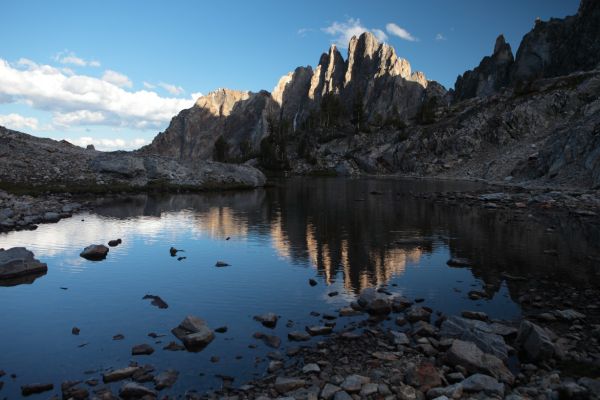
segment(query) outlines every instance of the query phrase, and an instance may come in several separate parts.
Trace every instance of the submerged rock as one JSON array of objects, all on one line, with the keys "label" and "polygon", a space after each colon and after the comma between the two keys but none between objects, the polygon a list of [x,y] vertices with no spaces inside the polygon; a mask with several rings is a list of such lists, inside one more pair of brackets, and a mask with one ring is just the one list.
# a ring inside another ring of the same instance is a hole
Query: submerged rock
[{"label": "submerged rock", "polygon": [[96,261],[105,259],[109,251],[109,248],[103,245],[90,245],[85,248],[80,254],[80,256],[89,260]]},{"label": "submerged rock", "polygon": [[51,390],[53,390],[54,386],[52,383],[35,383],[37,384],[33,384],[25,385],[21,386],[21,392],[23,396],[28,396],[34,394],[42,393]]},{"label": "submerged rock", "polygon": [[270,328],[274,328],[276,325],[279,317],[275,314],[271,312],[265,314],[254,316],[254,320],[261,322],[263,326]]},{"label": "submerged rock", "polygon": [[154,378],[155,388],[157,390],[161,390],[173,386],[177,380],[179,375],[179,372],[175,370],[167,370],[160,373]]},{"label": "submerged rock", "polygon": [[138,344],[140,345],[135,345],[132,349],[132,355],[151,355],[154,351],[154,350],[150,345],[146,344]]},{"label": "submerged rock", "polygon": [[217,267],[226,267],[231,265],[223,261],[217,261],[215,265]]},{"label": "submerged rock", "polygon": [[132,366],[123,368],[107,372],[101,375],[104,383],[108,383],[117,381],[129,378],[141,368],[137,366]]},{"label": "submerged rock", "polygon": [[149,294],[148,294],[143,297],[143,300],[150,299],[152,299],[151,304],[161,309],[165,309],[168,308],[168,305],[161,297]]},{"label": "submerged rock", "polygon": [[138,383],[132,382],[128,382],[121,387],[119,391],[119,396],[124,399],[136,399],[141,398],[148,399],[146,398],[153,399],[157,398],[157,393],[153,390],[146,387]]},{"label": "submerged rock", "polygon": [[0,249],[0,285],[2,285],[2,281],[30,275],[44,275],[47,271],[47,265],[34,258],[34,253],[23,247],[15,247],[7,250]]}]

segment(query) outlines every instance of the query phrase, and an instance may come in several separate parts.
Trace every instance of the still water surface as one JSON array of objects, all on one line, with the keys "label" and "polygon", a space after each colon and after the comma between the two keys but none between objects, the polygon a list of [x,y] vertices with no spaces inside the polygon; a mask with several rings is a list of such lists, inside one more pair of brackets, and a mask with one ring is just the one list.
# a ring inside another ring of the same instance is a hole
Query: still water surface
[{"label": "still water surface", "polygon": [[[569,250],[559,253],[571,260],[587,246],[574,227],[565,235],[548,233],[542,224],[493,211],[438,204],[415,198],[412,193],[477,189],[476,184],[380,179],[296,179],[281,182],[274,188],[253,191],[180,195],[136,196],[103,204],[93,213],[85,213],[37,229],[0,235],[0,247],[25,246],[48,265],[48,273],[29,284],[0,288],[0,368],[7,372],[0,397],[20,397],[19,385],[36,382],[54,382],[56,391],[64,380],[99,378],[105,369],[125,367],[131,360],[154,365],[159,372],[170,367],[181,371],[177,385],[163,393],[181,393],[189,389],[206,390],[221,386],[216,374],[232,375],[238,385],[266,371],[265,353],[273,350],[251,337],[254,332],[274,333],[283,339],[282,350],[295,344],[287,342],[287,332],[319,323],[309,312],[331,313],[352,301],[362,288],[381,284],[410,298],[425,298],[425,305],[449,315],[469,309],[487,312],[492,318],[516,321],[521,312],[500,272],[519,274],[534,268],[561,269],[561,258],[542,256],[543,249],[559,246],[567,239]],[[212,328],[227,326],[229,331],[220,335],[201,353],[163,351],[162,346],[176,339],[170,332],[189,313],[205,319]],[[79,252],[90,243],[103,243],[120,237],[124,243],[110,250],[106,261],[92,262],[79,257]],[[275,330],[264,328],[251,317],[270,311],[282,316]],[[473,268],[450,268],[445,263],[452,256],[468,257],[475,261]],[[157,350],[151,356],[131,356],[132,345],[149,343]],[[170,305],[162,310],[141,299],[145,294],[159,295]],[[468,300],[467,292],[486,287],[493,298],[476,301]],[[171,246],[184,250],[181,262],[168,254]],[[346,324],[366,317],[338,318],[338,331]],[[217,259],[232,264],[225,268],[215,268]],[[150,332],[167,335],[156,340],[147,336]],[[112,341],[115,334],[124,334],[125,340]],[[82,330],[78,336],[70,334],[73,326]],[[309,277],[319,281],[314,288],[308,284]],[[210,362],[211,356],[219,356],[219,363]],[[33,398],[50,398],[48,393]]]}]

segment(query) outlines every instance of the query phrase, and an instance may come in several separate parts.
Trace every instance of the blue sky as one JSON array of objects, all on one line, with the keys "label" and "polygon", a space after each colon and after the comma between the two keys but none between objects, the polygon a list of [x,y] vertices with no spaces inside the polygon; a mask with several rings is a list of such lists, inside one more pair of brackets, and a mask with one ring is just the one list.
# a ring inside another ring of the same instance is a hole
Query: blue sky
[{"label": "blue sky", "polygon": [[477,65],[482,57],[491,53],[497,35],[503,33],[515,52],[522,37],[533,25],[535,18],[562,17],[576,13],[579,0],[509,0],[497,2],[479,0],[369,1],[348,0],[287,2],[265,1],[83,1],[3,0],[0,6],[3,17],[0,31],[0,124],[35,135],[69,140],[80,145],[91,143],[102,149],[134,148],[148,142],[168,125],[171,116],[192,105],[197,96],[221,87],[245,90],[272,90],[280,77],[300,65],[315,66],[322,52],[335,42],[343,46],[351,33],[369,29],[395,47],[398,55],[409,60],[413,69],[423,71],[428,78],[452,88],[457,75]]}]

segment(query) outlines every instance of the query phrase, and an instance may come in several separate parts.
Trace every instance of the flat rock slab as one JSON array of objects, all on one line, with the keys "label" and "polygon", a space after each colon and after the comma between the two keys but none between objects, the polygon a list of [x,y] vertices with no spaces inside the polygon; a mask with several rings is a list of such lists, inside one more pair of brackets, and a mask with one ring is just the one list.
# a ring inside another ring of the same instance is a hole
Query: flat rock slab
[{"label": "flat rock slab", "polygon": [[47,265],[34,258],[34,253],[23,247],[14,247],[7,250],[0,249],[0,281],[7,279],[17,278],[29,275],[39,275],[47,273]]},{"label": "flat rock slab", "polygon": [[288,339],[292,341],[306,341],[310,340],[311,336],[308,333],[299,331],[293,331],[289,333],[288,334]]},{"label": "flat rock slab", "polygon": [[278,392],[282,394],[300,388],[305,387],[306,381],[302,379],[295,378],[277,377],[275,384],[275,388]]},{"label": "flat rock slab", "polygon": [[141,368],[139,367],[128,367],[120,369],[114,370],[103,374],[102,377],[104,383],[108,383],[117,381],[129,378]]},{"label": "flat rock slab", "polygon": [[23,396],[28,396],[34,394],[42,393],[51,390],[53,390],[54,386],[53,384],[49,383],[35,383],[37,384],[33,384],[25,385],[21,386],[21,392]]}]

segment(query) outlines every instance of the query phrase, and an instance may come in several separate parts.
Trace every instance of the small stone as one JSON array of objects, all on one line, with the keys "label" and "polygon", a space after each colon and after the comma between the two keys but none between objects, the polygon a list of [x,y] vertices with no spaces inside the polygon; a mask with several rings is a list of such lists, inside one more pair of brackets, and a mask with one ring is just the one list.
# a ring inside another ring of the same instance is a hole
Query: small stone
[{"label": "small stone", "polygon": [[270,328],[274,328],[276,325],[279,318],[275,313],[270,312],[265,314],[254,316],[254,320],[261,322],[263,326]]},{"label": "small stone", "polygon": [[461,314],[463,318],[478,320],[483,321],[487,321],[488,317],[486,313],[482,312],[474,311],[463,311]]},{"label": "small stone", "polygon": [[217,261],[215,265],[217,267],[226,267],[231,265],[223,261]]},{"label": "small stone", "polygon": [[75,335],[79,335],[80,331],[80,329],[76,327],[73,327],[72,330],[72,334]]},{"label": "small stone", "polygon": [[334,396],[336,392],[340,391],[342,389],[338,386],[334,385],[330,383],[326,383],[321,392],[320,397],[325,400],[330,400]]},{"label": "small stone", "polygon": [[320,367],[315,363],[308,363],[310,364],[306,364],[302,369],[302,372],[306,374],[311,373],[317,373],[321,371]]},{"label": "small stone", "polygon": [[330,326],[308,326],[310,327],[306,327],[306,331],[312,336],[322,335],[326,335],[331,333],[333,328]]},{"label": "small stone", "polygon": [[282,394],[296,389],[304,387],[306,383],[305,380],[296,378],[277,377],[275,383],[275,388],[278,392]]},{"label": "small stone", "polygon": [[110,240],[108,243],[109,246],[111,247],[115,247],[122,243],[122,241],[120,238],[115,240]]},{"label": "small stone", "polygon": [[288,334],[288,339],[292,341],[306,341],[310,340],[311,336],[308,333],[299,331],[293,331],[289,333]]},{"label": "small stone", "polygon": [[134,367],[128,367],[116,370],[111,371],[103,374],[102,377],[104,383],[108,383],[117,381],[129,378],[141,368],[136,366]]},{"label": "small stone", "polygon": [[315,286],[317,285],[317,281],[314,279],[310,278],[309,281],[310,286]]},{"label": "small stone", "polygon": [[353,375],[347,376],[344,380],[341,385],[341,389],[347,392],[352,393],[356,393],[360,391],[362,387],[362,385],[370,382],[370,378],[355,374],[354,374]]}]

